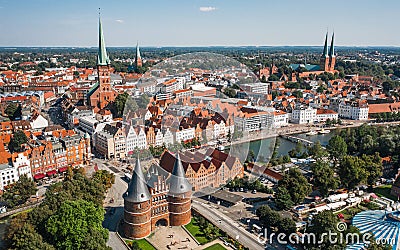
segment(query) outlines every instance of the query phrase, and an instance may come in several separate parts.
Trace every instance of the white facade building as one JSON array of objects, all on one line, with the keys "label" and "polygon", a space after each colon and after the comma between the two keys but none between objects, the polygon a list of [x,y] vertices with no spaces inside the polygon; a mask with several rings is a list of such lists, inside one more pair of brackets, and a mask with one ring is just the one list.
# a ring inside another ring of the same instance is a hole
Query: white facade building
[{"label": "white facade building", "polygon": [[241,85],[241,87],[244,91],[249,92],[265,94],[268,94],[268,83],[263,83],[259,82],[261,83],[244,84]]},{"label": "white facade building", "polygon": [[17,169],[8,163],[3,163],[5,164],[0,164],[0,179],[1,177],[0,186],[0,190],[4,190],[7,186],[14,183],[18,181],[19,178]]},{"label": "white facade building", "polygon": [[18,176],[17,179],[19,179],[19,176],[25,175],[29,178],[32,178],[30,163],[30,162],[29,158],[22,153],[19,153],[12,163],[13,167],[17,169]]},{"label": "white facade building", "polygon": [[339,117],[355,120],[368,120],[368,116],[369,108],[367,103],[355,102],[348,102],[344,101],[346,102],[341,102],[339,105]]},{"label": "white facade building", "polygon": [[40,130],[45,128],[48,127],[49,123],[47,119],[45,118],[40,114],[35,114],[30,120],[31,128],[34,130]]},{"label": "white facade building", "polygon": [[290,120],[291,123],[300,124],[309,124],[314,123],[315,120],[316,122],[316,118],[317,110],[313,108],[309,107],[305,108],[297,108],[293,110],[291,115]]},{"label": "white facade building", "polygon": [[193,139],[195,136],[195,129],[194,127],[190,127],[185,129],[179,130],[178,129],[175,133],[175,141],[180,143],[180,142]]},{"label": "white facade building", "polygon": [[289,117],[287,113],[283,111],[278,110],[274,112],[273,125],[274,128],[278,128],[287,126],[289,121]]},{"label": "white facade building", "polygon": [[328,109],[317,109],[316,120],[318,122],[324,122],[328,120],[328,119],[332,121],[333,120],[338,120],[338,113],[332,110]]}]

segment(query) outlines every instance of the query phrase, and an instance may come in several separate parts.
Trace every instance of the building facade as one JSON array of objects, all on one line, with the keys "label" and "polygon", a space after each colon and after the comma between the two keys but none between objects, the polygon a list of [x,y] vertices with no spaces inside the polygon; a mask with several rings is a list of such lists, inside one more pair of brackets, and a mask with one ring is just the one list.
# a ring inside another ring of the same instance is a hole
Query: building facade
[{"label": "building facade", "polygon": [[184,175],[184,171],[178,154],[174,164],[172,173],[168,175],[160,173],[158,167],[154,166],[147,171],[147,177],[144,176],[139,159],[136,160],[136,164],[127,191],[124,195],[124,219],[123,230],[126,238],[138,239],[146,237],[152,233],[158,225],[169,226],[180,226],[188,224],[191,219],[191,198],[192,188],[188,181]]}]

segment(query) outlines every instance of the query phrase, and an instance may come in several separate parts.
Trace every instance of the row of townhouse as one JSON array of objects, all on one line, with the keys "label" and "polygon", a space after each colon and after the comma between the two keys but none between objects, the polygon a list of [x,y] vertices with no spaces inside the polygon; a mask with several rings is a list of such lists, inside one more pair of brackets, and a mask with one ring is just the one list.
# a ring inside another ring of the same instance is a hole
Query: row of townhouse
[{"label": "row of townhouse", "polygon": [[90,136],[87,134],[83,136],[73,133],[72,131],[68,132],[64,130],[62,133],[56,132],[51,136],[41,135],[32,139],[24,145],[24,152],[9,153],[5,148],[3,142],[0,145],[0,191],[9,185],[18,181],[21,175],[25,175],[36,180],[40,180],[47,176],[50,177],[58,173],[62,173],[67,171],[68,167],[74,167],[86,165],[90,163],[92,158],[90,143]]},{"label": "row of townhouse", "polygon": [[224,122],[216,123],[211,120],[210,119],[207,126],[204,130],[200,128],[199,123],[196,127],[182,127],[178,128],[168,127],[162,129],[154,127],[135,126],[127,125],[123,126],[121,122],[107,123],[102,126],[96,125],[102,129],[93,132],[93,145],[97,153],[108,159],[112,158],[121,159],[125,159],[126,156],[133,153],[137,149],[146,149],[150,146],[168,146],[175,143],[179,143],[197,138],[197,139],[202,140],[205,136],[208,141],[226,136],[230,133],[233,133],[234,125],[226,126]]},{"label": "row of townhouse", "polygon": [[[244,173],[244,169],[242,164],[238,158],[217,150],[210,148],[203,154],[197,151],[193,153],[187,151],[180,153],[180,157],[185,172],[185,176],[192,186],[193,191],[197,191],[207,187],[217,188],[236,177],[243,177]],[[171,173],[173,168],[175,157],[170,151],[164,151],[163,155],[161,156],[160,165],[166,171]]]}]

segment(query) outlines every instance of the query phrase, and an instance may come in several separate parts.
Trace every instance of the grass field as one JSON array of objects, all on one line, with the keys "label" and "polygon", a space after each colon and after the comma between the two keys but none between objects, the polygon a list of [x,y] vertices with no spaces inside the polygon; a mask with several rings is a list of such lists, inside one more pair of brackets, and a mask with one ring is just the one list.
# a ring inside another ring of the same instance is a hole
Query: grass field
[{"label": "grass field", "polygon": [[141,240],[126,240],[126,242],[130,247],[132,243],[136,241],[138,244],[140,248],[140,249],[147,250],[156,250],[148,241],[144,239],[139,239]]},{"label": "grass field", "polygon": [[222,244],[217,243],[215,244],[210,246],[204,249],[205,250],[225,250],[226,248],[221,245]]},{"label": "grass field", "polygon": [[347,209],[341,211],[341,212],[335,214],[339,214],[340,213],[344,215],[344,219],[347,220],[351,220],[354,216],[355,215],[363,210],[357,207],[352,207]]},{"label": "grass field", "polygon": [[185,228],[196,238],[199,243],[203,245],[204,244],[208,243],[210,241],[205,237],[204,233],[200,232],[199,228],[195,223],[194,219],[192,218],[191,222],[189,224],[185,225]]},{"label": "grass field", "polygon": [[397,197],[394,196],[390,194],[391,189],[392,185],[385,185],[374,188],[373,190],[376,195],[385,197],[390,199],[394,201],[397,201]]}]

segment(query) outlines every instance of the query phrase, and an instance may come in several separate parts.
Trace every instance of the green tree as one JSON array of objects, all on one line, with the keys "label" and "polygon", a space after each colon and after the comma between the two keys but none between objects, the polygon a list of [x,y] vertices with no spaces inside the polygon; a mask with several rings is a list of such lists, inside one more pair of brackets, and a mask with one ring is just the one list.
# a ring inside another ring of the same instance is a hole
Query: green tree
[{"label": "green tree", "polygon": [[271,229],[275,228],[276,227],[280,224],[281,220],[281,218],[280,214],[276,211],[272,210],[268,205],[263,205],[256,210],[256,213],[259,218],[259,220],[263,226],[268,228]]},{"label": "green tree", "polygon": [[[114,117],[122,117],[124,112],[125,104],[127,101],[129,97],[129,94],[125,92],[125,93],[120,94],[116,97],[114,101],[111,105],[111,112],[112,112]],[[132,106],[133,104],[133,100],[131,104]]]},{"label": "green tree", "polygon": [[223,93],[227,96],[231,98],[234,98],[236,95],[236,91],[232,88],[226,87],[223,91]]},{"label": "green tree", "polygon": [[273,74],[274,75],[270,75],[268,79],[270,81],[279,81],[279,77],[278,76]]},{"label": "green tree", "polygon": [[339,161],[341,159],[347,154],[347,145],[343,138],[341,136],[337,135],[334,135],[329,141],[327,147],[327,149],[333,161],[334,161],[336,165]]},{"label": "green tree", "polygon": [[381,158],[377,152],[373,155],[368,156],[364,154],[361,157],[362,162],[363,160],[363,165],[367,174],[367,184],[371,187],[375,184],[378,179],[382,176],[383,172],[383,167],[382,163]]},{"label": "green tree", "polygon": [[12,238],[12,242],[8,249],[19,250],[19,249],[36,250],[40,249],[43,250],[55,250],[55,248],[51,245],[50,244],[43,241],[43,237],[38,233],[37,233],[32,225],[28,223],[24,223],[22,227],[15,231],[15,232]]},{"label": "green tree", "polygon": [[335,173],[333,169],[329,164],[329,162],[324,161],[320,159],[318,159],[315,164],[311,165],[311,170],[313,173],[314,185],[318,188],[320,193],[322,197],[326,197],[329,193],[329,190],[333,190],[337,188],[339,184],[339,181],[337,177],[335,177]]},{"label": "green tree", "polygon": [[285,187],[278,187],[276,192],[275,195],[275,202],[278,208],[282,210],[285,210],[291,208],[294,204],[294,202],[293,202],[289,192]]},{"label": "green tree", "polygon": [[106,170],[98,170],[100,171],[95,171],[97,172],[93,175],[93,179],[98,181],[99,183],[103,184],[106,188],[107,189],[111,188],[111,187],[115,182],[115,176],[114,174],[109,172]]},{"label": "green tree", "polygon": [[297,231],[296,224],[291,218],[286,217],[281,219],[279,225],[278,224],[278,229],[280,233],[284,233],[287,237],[288,236],[291,234],[296,232]]},{"label": "green tree", "polygon": [[89,238],[94,237],[98,240],[100,240],[100,246],[103,246],[102,249],[107,249],[106,244],[108,237],[108,231],[102,227],[102,222],[104,219],[104,212],[103,208],[94,204],[94,203],[82,200],[78,200],[74,201],[64,201],[57,212],[49,218],[46,224],[46,230],[53,238],[55,245],[58,249],[94,249],[90,246],[86,245]]},{"label": "green tree", "polygon": [[315,249],[343,249],[344,245],[342,246],[336,243],[329,242],[329,237],[322,237],[323,234],[330,232],[335,233],[339,233],[337,226],[339,222],[338,217],[330,211],[323,211],[313,217],[312,221],[312,225],[309,227],[307,231],[316,235],[316,239],[320,239],[323,240],[314,245],[312,243],[311,246]]},{"label": "green tree", "polygon": [[358,185],[366,180],[368,175],[364,166],[365,162],[361,159],[359,157],[353,156],[344,156],[341,161],[339,165],[338,173],[342,184],[349,189],[353,189]]},{"label": "green tree", "polygon": [[9,104],[8,104],[5,110],[5,114],[9,117],[10,120],[15,120],[16,118],[20,118],[22,116],[22,112],[21,105],[13,102]]},{"label": "green tree", "polygon": [[311,193],[311,187],[307,180],[299,170],[295,168],[291,168],[278,183],[278,187],[283,187],[287,189],[294,204],[298,204],[302,202],[307,195]]},{"label": "green tree", "polygon": [[17,130],[12,137],[9,143],[8,147],[11,152],[20,152],[22,149],[22,144],[24,144],[28,142],[28,138],[25,133],[21,130]]},{"label": "green tree", "polygon": [[139,96],[140,97],[136,99],[136,102],[139,108],[144,109],[146,109],[149,104],[150,104],[150,100],[149,96],[145,95],[147,94],[143,94]]},{"label": "green tree", "polygon": [[8,189],[6,189],[2,197],[3,201],[5,201],[6,202],[8,207],[11,208],[17,205],[23,204],[24,203],[28,200],[30,196],[36,194],[37,189],[35,184],[32,179],[29,178],[25,175],[21,175],[18,181]]},{"label": "green tree", "polygon": [[316,141],[312,146],[308,148],[308,153],[316,159],[322,158],[328,156],[328,152],[321,146],[320,141]]},{"label": "green tree", "polygon": [[134,241],[131,245],[131,250],[141,250],[141,249],[137,241]]},{"label": "green tree", "polygon": [[246,159],[248,159],[245,161],[250,162],[254,162],[255,156],[255,154],[253,150],[251,149],[250,149]]}]

